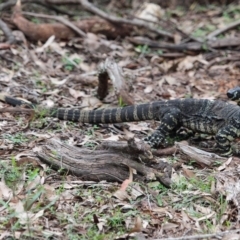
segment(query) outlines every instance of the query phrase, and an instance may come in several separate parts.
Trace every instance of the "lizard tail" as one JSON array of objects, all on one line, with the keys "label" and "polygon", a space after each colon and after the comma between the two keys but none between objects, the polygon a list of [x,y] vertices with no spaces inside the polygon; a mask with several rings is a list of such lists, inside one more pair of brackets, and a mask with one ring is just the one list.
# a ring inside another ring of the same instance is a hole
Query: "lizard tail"
[{"label": "lizard tail", "polygon": [[151,103],[147,104],[133,105],[124,107],[100,109],[96,110],[82,110],[75,108],[63,108],[53,109],[50,111],[50,115],[59,119],[72,121],[77,122],[90,123],[94,124],[95,123],[116,123],[127,122],[138,121],[149,120],[154,119],[153,106]]}]

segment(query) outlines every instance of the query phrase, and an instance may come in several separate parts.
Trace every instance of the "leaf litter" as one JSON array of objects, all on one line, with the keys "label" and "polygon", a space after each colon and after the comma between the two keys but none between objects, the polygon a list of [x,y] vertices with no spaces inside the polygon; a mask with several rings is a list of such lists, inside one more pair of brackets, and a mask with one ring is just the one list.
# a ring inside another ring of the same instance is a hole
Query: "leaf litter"
[{"label": "leaf litter", "polygon": [[[52,238],[57,239],[127,239],[133,235],[138,239],[154,239],[190,236],[198,234],[212,234],[212,239],[217,239],[218,233],[239,228],[239,159],[234,157],[224,162],[217,159],[207,167],[198,163],[194,156],[187,164],[181,154],[168,156],[167,160],[173,163],[173,185],[169,190],[158,182],[138,183],[133,181],[135,170],[129,166],[129,179],[125,179],[122,184],[116,183],[81,181],[81,179],[62,170],[56,171],[38,160],[34,154],[35,150],[53,136],[75,145],[96,145],[103,140],[121,141],[122,137],[133,132],[137,138],[142,138],[143,134],[154,128],[157,123],[127,123],[119,134],[114,127],[95,127],[87,124],[67,123],[54,119],[36,119],[26,128],[27,116],[23,114],[0,113],[1,142],[0,146],[1,162],[0,201],[1,223],[0,238],[13,237],[20,240],[30,236],[36,239]],[[97,78],[96,74],[97,66],[109,56],[115,56],[125,73],[129,74],[135,103],[149,102],[159,99],[168,99],[187,97],[215,99],[220,98],[226,100],[226,90],[239,85],[240,74],[239,69],[232,61],[218,62],[207,69],[216,51],[194,54],[190,53],[179,58],[163,57],[167,53],[177,53],[134,44],[126,38],[124,40],[107,38],[101,34],[87,33],[84,39],[76,37],[68,41],[59,40],[53,37],[41,42],[32,42],[28,39],[7,49],[1,51],[0,82],[2,90],[15,96],[48,106],[78,107],[88,109],[93,109],[107,105],[118,106],[117,99],[111,88],[109,94],[102,102],[96,96]],[[226,11],[232,11],[230,4],[225,12],[217,5],[214,10],[190,10],[186,12],[180,9],[170,10],[171,14],[171,21],[177,25],[181,22],[180,30],[190,36],[192,32],[197,39],[209,33],[212,28],[216,29],[226,26]],[[137,13],[137,17],[153,22],[166,16],[166,10],[152,5],[143,5],[143,9]],[[238,35],[235,28],[226,33],[226,36]],[[225,236],[239,237],[239,233],[230,233]],[[240,16],[237,10],[233,15],[233,20]],[[182,39],[176,36],[175,43],[179,43]],[[135,36],[141,36],[141,31],[136,31]],[[8,107],[3,102],[0,107]]]}]

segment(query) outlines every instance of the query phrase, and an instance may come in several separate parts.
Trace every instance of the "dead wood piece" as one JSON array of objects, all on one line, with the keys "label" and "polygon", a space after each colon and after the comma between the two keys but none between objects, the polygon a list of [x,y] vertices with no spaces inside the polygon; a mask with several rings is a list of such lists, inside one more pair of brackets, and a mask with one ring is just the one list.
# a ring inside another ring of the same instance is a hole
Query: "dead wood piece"
[{"label": "dead wood piece", "polygon": [[4,21],[0,19],[0,28],[3,32],[5,35],[7,39],[7,41],[10,45],[11,44],[15,43],[15,38],[12,33],[8,26],[7,25]]},{"label": "dead wood piece", "polygon": [[106,20],[99,17],[93,16],[93,17],[80,20],[81,21],[74,22],[75,25],[80,29],[81,29],[85,32],[91,32],[97,34],[102,34],[106,36],[107,38],[112,39],[116,39],[116,38],[128,36],[133,30],[134,29],[130,26],[126,26],[122,27],[121,25],[113,24],[110,22]]},{"label": "dead wood piece", "polygon": [[[71,29],[72,30],[76,32],[79,36],[84,37],[87,35],[80,29],[75,25],[66,19],[62,17],[56,16],[52,16],[44,14],[31,13],[27,12],[21,12],[26,15],[38,17],[52,19],[60,22]],[[52,24],[48,24],[49,27],[49,25],[51,26]],[[45,25],[46,27],[46,24]]]},{"label": "dead wood piece", "polygon": [[[24,12],[21,11],[21,6],[18,2],[14,8],[12,16],[12,22],[29,38],[34,41],[46,41],[50,36],[54,35],[56,39],[68,40],[78,35],[82,37],[86,36],[85,32],[90,32],[104,34],[109,38],[115,38],[119,36],[123,36],[127,35],[131,32],[132,28],[126,26],[125,28],[119,27],[121,26],[114,25],[103,19],[97,18],[99,17],[94,17],[90,19],[86,19],[76,22],[71,22],[66,19],[62,17],[56,16],[51,16],[43,14]],[[62,23],[52,23],[36,24],[31,22],[24,18],[22,14],[43,18],[52,19]]]},{"label": "dead wood piece", "polygon": [[51,16],[43,14],[39,14],[26,12],[22,12],[23,14],[31,16],[36,16],[36,17],[52,19],[62,23],[53,23],[35,24],[31,22],[26,19],[19,13],[12,16],[12,19],[15,25],[28,37],[32,40],[37,41],[37,40],[46,41],[50,36],[54,35],[58,39],[68,40],[76,36],[76,34],[82,37],[86,36],[85,32],[91,32],[97,34],[104,34],[108,38],[115,38],[121,36],[123,37],[127,35],[131,32],[132,28],[128,27],[123,28],[119,26],[114,25],[107,21],[98,17],[94,17],[85,19],[75,22],[71,22],[66,19],[62,17]]},{"label": "dead wood piece", "polygon": [[227,159],[218,155],[214,153],[207,152],[197,148],[190,146],[184,141],[182,142],[180,142],[176,143],[177,148],[179,148],[179,150],[182,154],[186,156],[187,157],[185,157],[187,161],[191,160],[195,160],[198,164],[204,167],[207,166],[213,166],[216,161],[225,162]]},{"label": "dead wood piece", "polygon": [[208,44],[213,48],[217,48],[232,47],[236,47],[240,45],[240,41],[239,37],[226,37],[226,38],[213,40],[212,41],[208,41]]},{"label": "dead wood piece", "polygon": [[132,138],[127,141],[103,141],[103,144],[102,142],[101,147],[103,147],[112,151],[116,152],[122,152],[133,155],[133,154],[138,157],[135,158],[138,159],[140,158],[142,162],[147,163],[154,162],[155,159],[154,158],[152,154],[150,146],[144,143],[143,141],[137,142]]},{"label": "dead wood piece", "polygon": [[203,44],[199,42],[192,42],[180,44],[174,44],[161,42],[160,44],[158,41],[151,40],[147,38],[143,37],[131,37],[127,38],[133,43],[138,44],[145,44],[151,47],[173,50],[178,51],[184,51],[188,50],[193,51],[198,51],[202,50],[202,46]]},{"label": "dead wood piece", "polygon": [[140,27],[145,28],[160,35],[161,36],[167,37],[172,39],[174,38],[173,34],[170,33],[166,31],[161,30],[158,28],[150,25],[142,20],[136,19],[130,19],[132,20],[125,19],[118,17],[113,16],[102,11],[98,8],[93,5],[86,0],[79,0],[79,2],[85,10],[86,10],[99,16],[104,19],[105,19],[114,24],[121,25],[122,27],[126,27],[128,25]]},{"label": "dead wood piece", "polygon": [[134,101],[132,96],[130,96],[129,92],[129,88],[126,83],[124,79],[124,76],[122,70],[112,58],[107,58],[105,62],[100,64],[99,69],[99,81],[98,94],[100,99],[102,99],[107,95],[108,91],[108,80],[109,78],[112,82],[115,88],[116,93],[120,101],[119,102],[130,105],[134,104]]},{"label": "dead wood piece", "polygon": [[15,25],[29,38],[35,41],[46,41],[49,37],[53,35],[58,39],[70,39],[75,36],[75,32],[68,27],[62,24],[57,23],[51,24],[36,24],[29,21],[22,16],[21,11],[17,5],[16,5],[14,9],[14,12],[12,16],[12,20]]},{"label": "dead wood piece", "polygon": [[129,177],[129,167],[135,169],[137,173],[134,177],[138,180],[154,179],[156,178],[166,186],[170,186],[171,182],[170,175],[171,177],[171,167],[169,164],[161,165],[157,164],[152,168],[136,160],[136,152],[126,153],[123,151],[116,151],[116,144],[114,143],[114,148],[110,149],[112,144],[108,143],[108,149],[92,150],[70,146],[55,139],[50,139],[47,143],[41,150],[37,152],[40,159],[53,167],[53,168],[58,169],[62,168],[67,170],[71,173],[85,180],[102,181],[100,180],[115,181],[123,181]]},{"label": "dead wood piece", "polygon": [[208,41],[206,43],[196,42],[192,42],[177,44],[166,43],[162,42],[160,43],[157,41],[151,40],[147,38],[143,37],[131,37],[127,38],[133,43],[138,44],[145,44],[151,47],[159,48],[177,51],[183,52],[186,51],[201,51],[206,48],[212,50],[213,52],[215,48],[231,47],[235,47],[240,45],[240,41],[239,38],[234,37],[214,40]]},{"label": "dead wood piece", "polygon": [[172,147],[162,149],[152,150],[153,155],[156,156],[172,155],[177,153],[178,151],[177,147],[176,146],[172,146]]}]

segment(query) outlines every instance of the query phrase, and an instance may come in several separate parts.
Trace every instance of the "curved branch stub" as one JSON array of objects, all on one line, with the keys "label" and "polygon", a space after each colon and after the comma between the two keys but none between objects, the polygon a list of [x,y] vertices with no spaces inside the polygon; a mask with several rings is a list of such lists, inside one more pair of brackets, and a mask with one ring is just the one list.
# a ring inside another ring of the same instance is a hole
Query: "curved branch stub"
[{"label": "curved branch stub", "polygon": [[126,83],[124,77],[122,70],[112,58],[107,58],[104,63],[100,63],[98,71],[99,71],[98,81],[99,79],[99,86],[97,91],[100,99],[102,99],[107,96],[108,90],[108,80],[109,78],[112,82],[114,86],[118,98],[121,98],[121,102],[126,103],[124,104],[130,105],[134,104],[133,98],[129,95],[129,88]]}]

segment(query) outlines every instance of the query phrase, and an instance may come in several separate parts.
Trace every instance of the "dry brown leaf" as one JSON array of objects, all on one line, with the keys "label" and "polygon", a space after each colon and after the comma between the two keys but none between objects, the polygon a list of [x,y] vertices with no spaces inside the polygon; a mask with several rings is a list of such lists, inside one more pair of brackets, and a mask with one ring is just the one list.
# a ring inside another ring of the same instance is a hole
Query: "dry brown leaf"
[{"label": "dry brown leaf", "polygon": [[198,222],[209,219],[213,219],[212,220],[216,218],[216,212],[213,212],[213,211],[209,214],[204,216],[197,219],[196,218],[197,222]]},{"label": "dry brown leaf", "polygon": [[17,3],[14,8],[13,10],[12,19],[13,23],[28,37],[33,40],[38,41],[45,41],[50,37],[54,35],[57,39],[70,39],[75,36],[75,33],[71,29],[66,26],[62,24],[57,23],[49,24],[36,24],[28,20],[22,16],[21,11],[21,5]]},{"label": "dry brown leaf", "polygon": [[140,196],[144,195],[144,193],[141,188],[139,183],[135,182],[132,182],[131,184],[131,188],[129,190],[129,194],[130,194],[132,199],[134,200],[138,198]]},{"label": "dry brown leaf", "polygon": [[138,11],[135,15],[138,18],[152,22],[156,22],[156,23],[160,20],[158,19],[162,19],[165,13],[164,9],[163,9],[158,5],[154,3],[149,3],[145,2]]},{"label": "dry brown leaf", "polygon": [[69,79],[69,77],[66,78],[62,80],[58,80],[58,78],[56,78],[50,77],[50,79],[51,83],[57,86],[60,86],[65,84]]},{"label": "dry brown leaf", "polygon": [[1,180],[0,185],[0,199],[6,200],[5,201],[10,199],[11,197],[12,199],[13,194],[13,190],[8,187],[3,180],[2,182]]},{"label": "dry brown leaf", "polygon": [[103,139],[105,141],[119,141],[120,140],[120,136],[118,135],[110,134],[112,135],[108,137]]},{"label": "dry brown leaf", "polygon": [[153,90],[153,85],[149,85],[144,89],[144,93],[148,94],[152,92]]},{"label": "dry brown leaf", "polygon": [[162,227],[162,229],[166,231],[167,230],[173,229],[179,227],[179,225],[177,224],[171,223],[167,222],[169,223],[163,223],[161,227]]},{"label": "dry brown leaf", "polygon": [[126,191],[124,190],[118,189],[120,190],[118,190],[112,195],[114,196],[118,199],[121,200],[121,201],[130,199],[130,197]]},{"label": "dry brown leaf", "polygon": [[98,218],[100,219],[98,219],[99,223],[98,221],[97,226],[99,230],[99,231],[103,231],[103,227],[107,224],[107,220],[105,219]]},{"label": "dry brown leaf", "polygon": [[130,199],[130,197],[128,193],[127,194],[126,190],[131,182],[133,181],[129,179],[126,179],[126,181],[125,179],[121,185],[120,189],[116,191],[113,195],[114,196],[120,200]]},{"label": "dry brown leaf", "polygon": [[30,190],[34,190],[35,189],[42,184],[41,177],[38,175],[24,188],[29,191]]},{"label": "dry brown leaf", "polygon": [[121,185],[120,190],[125,191],[126,190],[128,186],[132,181],[128,179],[126,179]]},{"label": "dry brown leaf", "polygon": [[183,59],[179,64],[177,70],[180,71],[188,71],[192,69],[194,69],[194,64],[195,62],[199,62],[205,65],[209,64],[208,63],[204,58],[202,54],[195,56],[188,56]]},{"label": "dry brown leaf", "polygon": [[187,167],[188,166],[182,165],[183,172],[186,177],[190,178],[194,178],[195,176],[194,172]]},{"label": "dry brown leaf", "polygon": [[138,122],[140,123],[135,124],[137,123],[127,123],[128,127],[129,125],[129,130],[132,131],[148,131],[149,129],[148,124],[145,122]]},{"label": "dry brown leaf", "polygon": [[178,86],[179,84],[177,81],[177,79],[173,77],[168,75],[169,76],[164,76],[163,78],[170,86],[174,85]]},{"label": "dry brown leaf", "polygon": [[142,220],[140,216],[137,216],[135,219],[134,227],[132,229],[131,228],[129,232],[131,233],[136,232],[141,232],[143,227],[142,224]]},{"label": "dry brown leaf", "polygon": [[124,136],[125,140],[128,139],[126,140],[134,138],[135,134],[131,132],[124,128],[123,130],[124,132]]},{"label": "dry brown leaf", "polygon": [[35,49],[36,54],[37,53],[41,53],[45,51],[44,50],[50,46],[53,42],[55,40],[55,36],[53,34],[52,37],[51,35],[47,41],[46,41],[44,45]]},{"label": "dry brown leaf", "polygon": [[229,159],[216,169],[219,171],[223,171],[222,170],[226,169],[227,165],[228,167],[229,165],[232,161],[233,158],[231,156]]},{"label": "dry brown leaf", "polygon": [[60,197],[56,194],[56,190],[53,186],[46,184],[43,185],[44,190],[42,196],[41,194],[41,199],[44,201],[46,199],[50,202],[55,201]]},{"label": "dry brown leaf", "polygon": [[102,103],[98,98],[91,96],[83,96],[82,99],[81,107],[83,107],[87,109],[85,110],[90,109],[97,108],[101,106],[102,104]]},{"label": "dry brown leaf", "polygon": [[188,214],[189,213],[187,213],[183,210],[181,211],[182,217],[182,223],[185,228],[190,229],[191,227],[191,219]]},{"label": "dry brown leaf", "polygon": [[204,207],[197,204],[193,204],[196,210],[201,213],[205,214],[207,214],[205,215],[214,213],[217,214],[210,209],[211,208]]}]

